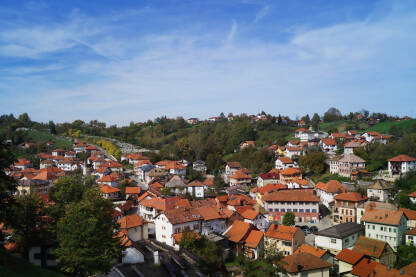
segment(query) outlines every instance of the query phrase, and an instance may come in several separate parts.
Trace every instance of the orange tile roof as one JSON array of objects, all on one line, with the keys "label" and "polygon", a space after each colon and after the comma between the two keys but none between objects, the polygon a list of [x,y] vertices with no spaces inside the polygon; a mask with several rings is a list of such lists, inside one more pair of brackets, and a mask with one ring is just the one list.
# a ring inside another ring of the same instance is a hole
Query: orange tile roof
[{"label": "orange tile roof", "polygon": [[302,132],[310,132],[310,130],[305,128],[300,128],[296,130],[295,129],[295,133]]},{"label": "orange tile roof", "polygon": [[330,145],[334,146],[337,145],[336,141],[334,139],[324,138],[320,140],[322,141],[322,143],[326,145]]},{"label": "orange tile roof", "polygon": [[407,232],[404,233],[407,235],[409,235],[416,236],[416,227],[412,229],[407,231]]},{"label": "orange tile roof", "polygon": [[146,198],[149,197],[153,198],[153,196],[147,192],[145,192],[145,193],[138,197],[136,201],[139,203],[141,203],[139,202]]},{"label": "orange tile roof", "polygon": [[377,262],[370,259],[364,258],[359,262],[359,263],[354,266],[351,272],[354,275],[360,277],[368,277],[373,271],[373,270],[377,264],[380,264]]},{"label": "orange tile roof", "polygon": [[297,228],[292,226],[287,226],[275,224],[271,224],[269,228],[266,232],[266,237],[270,237],[273,238],[287,241],[291,241],[293,238],[297,230]]},{"label": "orange tile roof", "polygon": [[256,188],[256,191],[262,195],[276,191],[284,189],[287,189],[287,186],[282,184],[274,184],[270,183],[262,187]]},{"label": "orange tile roof", "polygon": [[126,187],[125,189],[125,193],[128,194],[140,194],[141,191],[140,187]]},{"label": "orange tile roof", "polygon": [[407,195],[410,197],[416,197],[416,191],[414,192],[413,192]]},{"label": "orange tile roof", "polygon": [[178,208],[167,210],[163,213],[167,218],[171,224],[180,224],[188,222],[197,221],[201,220],[202,218],[201,214],[199,213],[198,209],[192,208],[181,207],[179,208]]},{"label": "orange tile roof", "polygon": [[404,154],[400,155],[394,157],[390,159],[388,159],[388,161],[393,162],[411,162],[416,161],[416,158],[414,158]]},{"label": "orange tile roof", "polygon": [[246,209],[245,211],[241,213],[241,216],[246,219],[253,220],[260,214],[259,211],[253,210],[255,209],[249,208],[251,209]]},{"label": "orange tile roof", "polygon": [[206,221],[223,218],[223,217],[215,208],[208,206],[203,206],[205,207],[201,207],[197,208],[197,209],[199,213],[205,221]]},{"label": "orange tile roof", "polygon": [[241,168],[241,166],[240,162],[227,162],[227,165],[231,168]]},{"label": "orange tile roof", "polygon": [[[416,211],[414,210],[412,210],[404,208],[400,208],[399,210],[404,212],[404,213],[408,219],[409,220],[416,220]],[[415,193],[416,195],[416,192]]]},{"label": "orange tile roof", "polygon": [[148,223],[143,218],[136,214],[132,214],[123,217],[117,221],[120,225],[120,229],[127,229],[143,225],[143,224]]},{"label": "orange tile roof", "polygon": [[379,240],[369,238],[361,235],[355,244],[352,250],[356,251],[357,252],[365,254],[365,255],[379,259],[387,245],[387,242]]},{"label": "orange tile roof", "polygon": [[382,210],[380,209],[366,209],[362,217],[361,216],[361,221],[376,223],[390,225],[399,225],[402,216],[405,216],[403,211]]},{"label": "orange tile roof", "polygon": [[186,186],[190,187],[204,187],[205,185],[199,181],[197,180],[195,180],[193,181]]},{"label": "orange tile roof", "polygon": [[97,182],[115,182],[119,180],[118,178],[114,177],[113,177],[110,175],[105,175],[105,176],[97,180]]},{"label": "orange tile roof", "polygon": [[401,270],[410,275],[415,276],[416,276],[416,261],[408,265],[403,267],[402,269],[401,267]]},{"label": "orange tile roof", "polygon": [[101,192],[105,194],[120,192],[120,189],[107,185],[104,185],[100,187]]},{"label": "orange tile roof", "polygon": [[278,202],[320,202],[320,198],[313,194],[313,190],[303,189],[304,190],[300,190],[294,189],[296,190],[281,190],[279,191],[266,194],[263,197],[263,201]]},{"label": "orange tile roof", "polygon": [[356,192],[345,192],[347,193],[342,193],[335,196],[334,199],[336,200],[354,202],[359,202],[364,201],[368,199],[368,197],[360,194]]},{"label": "orange tile roof", "polygon": [[240,170],[236,170],[234,174],[229,177],[231,179],[251,179],[251,177],[246,174],[242,171]]},{"label": "orange tile roof", "polygon": [[213,187],[214,185],[214,178],[207,177],[203,182],[204,185],[208,187]]},{"label": "orange tile roof", "polygon": [[285,270],[290,273],[294,273],[314,270],[319,269],[332,267],[332,264],[317,257],[309,253],[302,252],[304,253],[299,253],[287,256],[282,259],[281,263]]},{"label": "orange tile roof", "polygon": [[251,230],[251,231],[245,240],[245,246],[251,248],[257,248],[259,244],[262,240],[264,236],[264,232],[259,231],[255,230]]},{"label": "orange tile roof", "polygon": [[284,164],[293,164],[293,162],[289,157],[285,157],[286,156],[282,157],[277,158]]},{"label": "orange tile roof", "polygon": [[297,175],[301,175],[302,173],[302,171],[300,169],[296,168],[287,168],[280,171],[281,176],[282,175],[289,176]]},{"label": "orange tile roof", "polygon": [[345,248],[335,256],[336,259],[347,263],[353,265],[357,264],[364,256],[364,254],[359,252],[354,251],[346,248]]},{"label": "orange tile roof", "polygon": [[294,253],[294,254],[301,253],[309,253],[319,258],[322,258],[327,251],[323,249],[317,248],[306,244],[302,244]]},{"label": "orange tile roof", "polygon": [[413,276],[409,274],[405,272],[404,271],[402,275],[400,272],[400,270],[394,269],[378,263],[373,269],[370,276],[373,277],[411,277]]},{"label": "orange tile roof", "polygon": [[224,235],[231,241],[238,243],[244,239],[252,228],[251,224],[239,220],[235,220],[232,225],[231,227]]},{"label": "orange tile roof", "polygon": [[317,183],[315,188],[326,192],[329,193],[340,193],[347,192],[347,188],[340,183],[339,181],[335,180],[331,180],[326,183],[320,182]]}]

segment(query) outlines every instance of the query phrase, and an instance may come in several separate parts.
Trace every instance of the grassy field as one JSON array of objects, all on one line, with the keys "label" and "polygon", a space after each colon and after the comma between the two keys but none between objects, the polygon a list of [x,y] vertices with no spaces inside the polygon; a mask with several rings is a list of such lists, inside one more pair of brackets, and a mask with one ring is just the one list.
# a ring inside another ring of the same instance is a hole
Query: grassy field
[{"label": "grassy field", "polygon": [[[343,121],[336,121],[332,122],[322,123],[319,125],[319,129],[322,131],[327,131],[332,128],[337,128],[339,132],[344,132],[349,124],[350,124],[350,122],[342,120]],[[357,129],[365,129],[367,126],[367,124],[363,122],[359,122],[361,123],[358,123],[359,128]]]},{"label": "grassy field", "polygon": [[39,131],[35,130],[26,131],[29,138],[36,142],[40,142],[53,141],[55,142],[55,148],[65,148],[70,147],[72,146],[72,142],[68,140],[58,138],[51,134],[47,132]]},{"label": "grassy field", "polygon": [[0,277],[22,277],[26,276],[47,277],[64,277],[64,275],[52,270],[44,269],[38,266],[33,265],[22,259],[12,256],[6,252],[0,250]]},{"label": "grassy field", "polygon": [[389,129],[394,125],[398,127],[400,129],[404,129],[411,126],[411,125],[416,124],[416,119],[408,119],[410,120],[398,121],[387,121],[375,124],[375,125],[368,128],[367,127],[367,131],[376,131],[380,133],[388,133]]}]

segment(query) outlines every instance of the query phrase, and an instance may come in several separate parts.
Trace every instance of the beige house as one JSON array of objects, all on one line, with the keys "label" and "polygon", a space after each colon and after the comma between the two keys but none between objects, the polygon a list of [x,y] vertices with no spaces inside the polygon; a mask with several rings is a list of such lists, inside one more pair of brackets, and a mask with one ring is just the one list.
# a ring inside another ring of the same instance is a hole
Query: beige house
[{"label": "beige house", "polygon": [[393,187],[391,185],[382,180],[377,180],[367,188],[367,195],[370,199],[383,202],[387,201],[391,196],[390,191]]},{"label": "beige house", "polygon": [[348,192],[339,194],[334,197],[335,203],[332,209],[332,224],[336,224],[348,222],[352,222],[357,223],[357,207],[367,201],[368,197],[360,194],[356,192]]},{"label": "beige house", "polygon": [[385,202],[369,201],[367,201],[357,206],[357,223],[360,224],[361,222],[361,217],[363,216],[366,209],[375,208],[375,209],[388,210],[396,211],[399,209],[394,204]]},{"label": "beige house", "polygon": [[276,224],[271,224],[269,228],[265,234],[265,248],[266,252],[274,250],[280,251],[284,253],[284,255],[290,255],[294,253],[297,249],[301,245],[305,242],[305,235],[303,231],[297,227],[280,225]]},{"label": "beige house", "polygon": [[363,159],[353,154],[350,154],[346,155],[338,161],[338,173],[340,176],[347,177],[351,177],[352,172],[355,171],[362,169],[365,169],[366,163]]},{"label": "beige house", "polygon": [[123,217],[117,221],[120,225],[120,230],[123,232],[127,232],[127,235],[129,239],[135,242],[141,240],[148,239],[148,225],[146,220],[136,214],[132,214]]},{"label": "beige house", "polygon": [[361,260],[365,258],[365,254],[358,252],[345,248],[339,253],[335,256],[335,260],[338,261],[338,274],[342,276],[351,276],[351,270],[352,272],[354,266],[358,264]]}]

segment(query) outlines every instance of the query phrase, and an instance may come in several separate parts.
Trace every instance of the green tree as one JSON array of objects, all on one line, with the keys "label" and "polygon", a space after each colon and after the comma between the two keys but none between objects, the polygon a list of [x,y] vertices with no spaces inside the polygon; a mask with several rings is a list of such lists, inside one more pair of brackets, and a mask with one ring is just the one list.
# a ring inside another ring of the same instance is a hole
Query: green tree
[{"label": "green tree", "polygon": [[80,202],[75,202],[68,205],[64,216],[59,221],[57,225],[57,235],[59,246],[54,252],[57,257],[61,270],[70,275],[77,276],[88,276],[95,273],[106,273],[118,262],[121,257],[123,248],[119,239],[113,235],[118,232],[118,225],[112,220],[112,202],[102,198],[98,189],[94,187],[85,192],[84,196]]},{"label": "green tree", "polygon": [[307,170],[311,171],[315,174],[320,174],[324,172],[325,170],[325,166],[326,154],[320,151],[315,151],[317,152],[310,152],[305,155],[301,156],[299,159],[299,164],[304,171],[308,171]]},{"label": "green tree", "polygon": [[[15,189],[14,180],[5,173],[5,169],[9,167],[14,161],[14,157],[9,146],[4,144],[1,139],[0,144],[0,222],[4,222],[9,219],[10,215],[9,212],[14,202],[13,193]],[[3,234],[0,232],[0,236]]]},{"label": "green tree", "polygon": [[335,121],[340,120],[342,119],[342,115],[340,111],[337,109],[333,107],[330,107],[327,112],[326,111],[323,117],[324,122],[331,122]]},{"label": "green tree", "polygon": [[219,175],[215,175],[214,180],[214,186],[216,190],[223,190],[226,184],[225,183],[223,178]]},{"label": "green tree", "polygon": [[320,117],[317,113],[314,113],[314,114],[311,121],[313,129],[316,130],[318,130],[319,129]]},{"label": "green tree", "polygon": [[295,217],[294,213],[290,212],[286,212],[283,217],[282,223],[284,224],[282,225],[290,226],[295,225]]},{"label": "green tree", "polygon": [[48,125],[49,131],[50,129],[51,134],[57,134],[55,123],[53,121],[49,121]]},{"label": "green tree", "polygon": [[25,258],[28,259],[29,248],[33,246],[39,246],[41,237],[42,230],[44,225],[42,221],[43,211],[43,200],[36,194],[30,194],[22,196],[17,196],[15,205],[12,206],[11,211],[11,217],[7,224],[14,230],[12,237],[13,241],[17,242],[23,249]]}]

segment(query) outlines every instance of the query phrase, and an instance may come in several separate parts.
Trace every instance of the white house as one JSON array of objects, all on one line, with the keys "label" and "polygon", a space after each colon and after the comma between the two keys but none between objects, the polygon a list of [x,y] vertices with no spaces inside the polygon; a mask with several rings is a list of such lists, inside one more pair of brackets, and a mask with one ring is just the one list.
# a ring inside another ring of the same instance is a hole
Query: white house
[{"label": "white house", "polygon": [[[285,169],[290,167],[293,168],[298,167],[297,164],[288,157],[280,157],[276,159],[275,164],[275,168],[280,169]],[[291,147],[289,148],[293,149],[293,147]]]},{"label": "white house", "polygon": [[337,150],[337,144],[335,140],[334,139],[326,138],[322,138],[320,142],[320,146],[324,153],[325,152],[333,152]]},{"label": "white house", "polygon": [[302,152],[302,148],[301,146],[298,146],[294,147],[286,147],[285,156],[290,158],[290,159],[294,156],[301,156]]},{"label": "white house", "polygon": [[368,142],[372,142],[375,138],[380,136],[381,134],[377,132],[373,131],[369,131],[371,132],[367,132],[362,135]]},{"label": "white house", "polygon": [[339,253],[342,249],[347,248],[352,248],[360,236],[364,234],[364,225],[348,222],[333,226],[323,230],[318,231],[318,232],[315,236],[315,246],[321,248],[329,250],[331,253],[335,254]]},{"label": "white house", "polygon": [[66,159],[62,159],[57,163],[57,167],[65,171],[74,171],[80,168],[79,162],[72,160]]},{"label": "white house", "polygon": [[388,168],[390,176],[397,175],[405,174],[410,171],[416,169],[416,158],[411,157],[407,155],[402,154],[394,157],[388,160]]},{"label": "white house", "polygon": [[238,162],[227,162],[225,169],[225,173],[228,177],[229,176],[233,175],[236,171],[241,169],[242,168],[240,163]]},{"label": "white house", "polygon": [[334,196],[344,192],[347,192],[347,188],[340,183],[339,181],[335,180],[331,180],[326,183],[320,182],[316,183],[315,189],[317,193],[317,196],[319,196],[321,200],[322,204],[323,204],[327,207],[331,206],[330,205],[334,200]]},{"label": "white house", "polygon": [[414,192],[413,192],[408,195],[410,200],[413,204],[416,204],[416,191]]},{"label": "white house", "polygon": [[201,227],[201,221],[202,217],[197,209],[185,208],[178,208],[176,209],[168,210],[163,213],[158,214],[155,218],[156,240],[160,242],[165,243],[170,246],[174,247],[174,240],[173,235],[178,233],[182,233],[186,229],[192,230],[196,232],[196,233],[200,233]]},{"label": "white house", "polygon": [[366,209],[363,216],[361,217],[361,221],[365,226],[365,236],[371,238],[386,241],[396,252],[399,245],[403,244],[404,234],[407,229],[407,218],[403,211],[397,211],[374,209]]},{"label": "white house", "polygon": [[265,216],[261,213],[252,209],[247,209],[240,213],[240,215],[244,218],[244,221],[253,225],[259,230],[264,232],[267,228],[268,227],[267,224],[268,222]]},{"label": "white house", "polygon": [[194,181],[193,181],[187,185],[187,190],[189,194],[194,196],[198,198],[204,198],[204,192],[206,188],[206,187],[204,184],[197,180],[196,180]]},{"label": "white house", "polygon": [[213,233],[221,234],[222,233],[226,230],[226,216],[222,213],[215,207],[209,206],[198,207],[197,209],[202,218],[201,225],[201,234],[206,235]]}]

